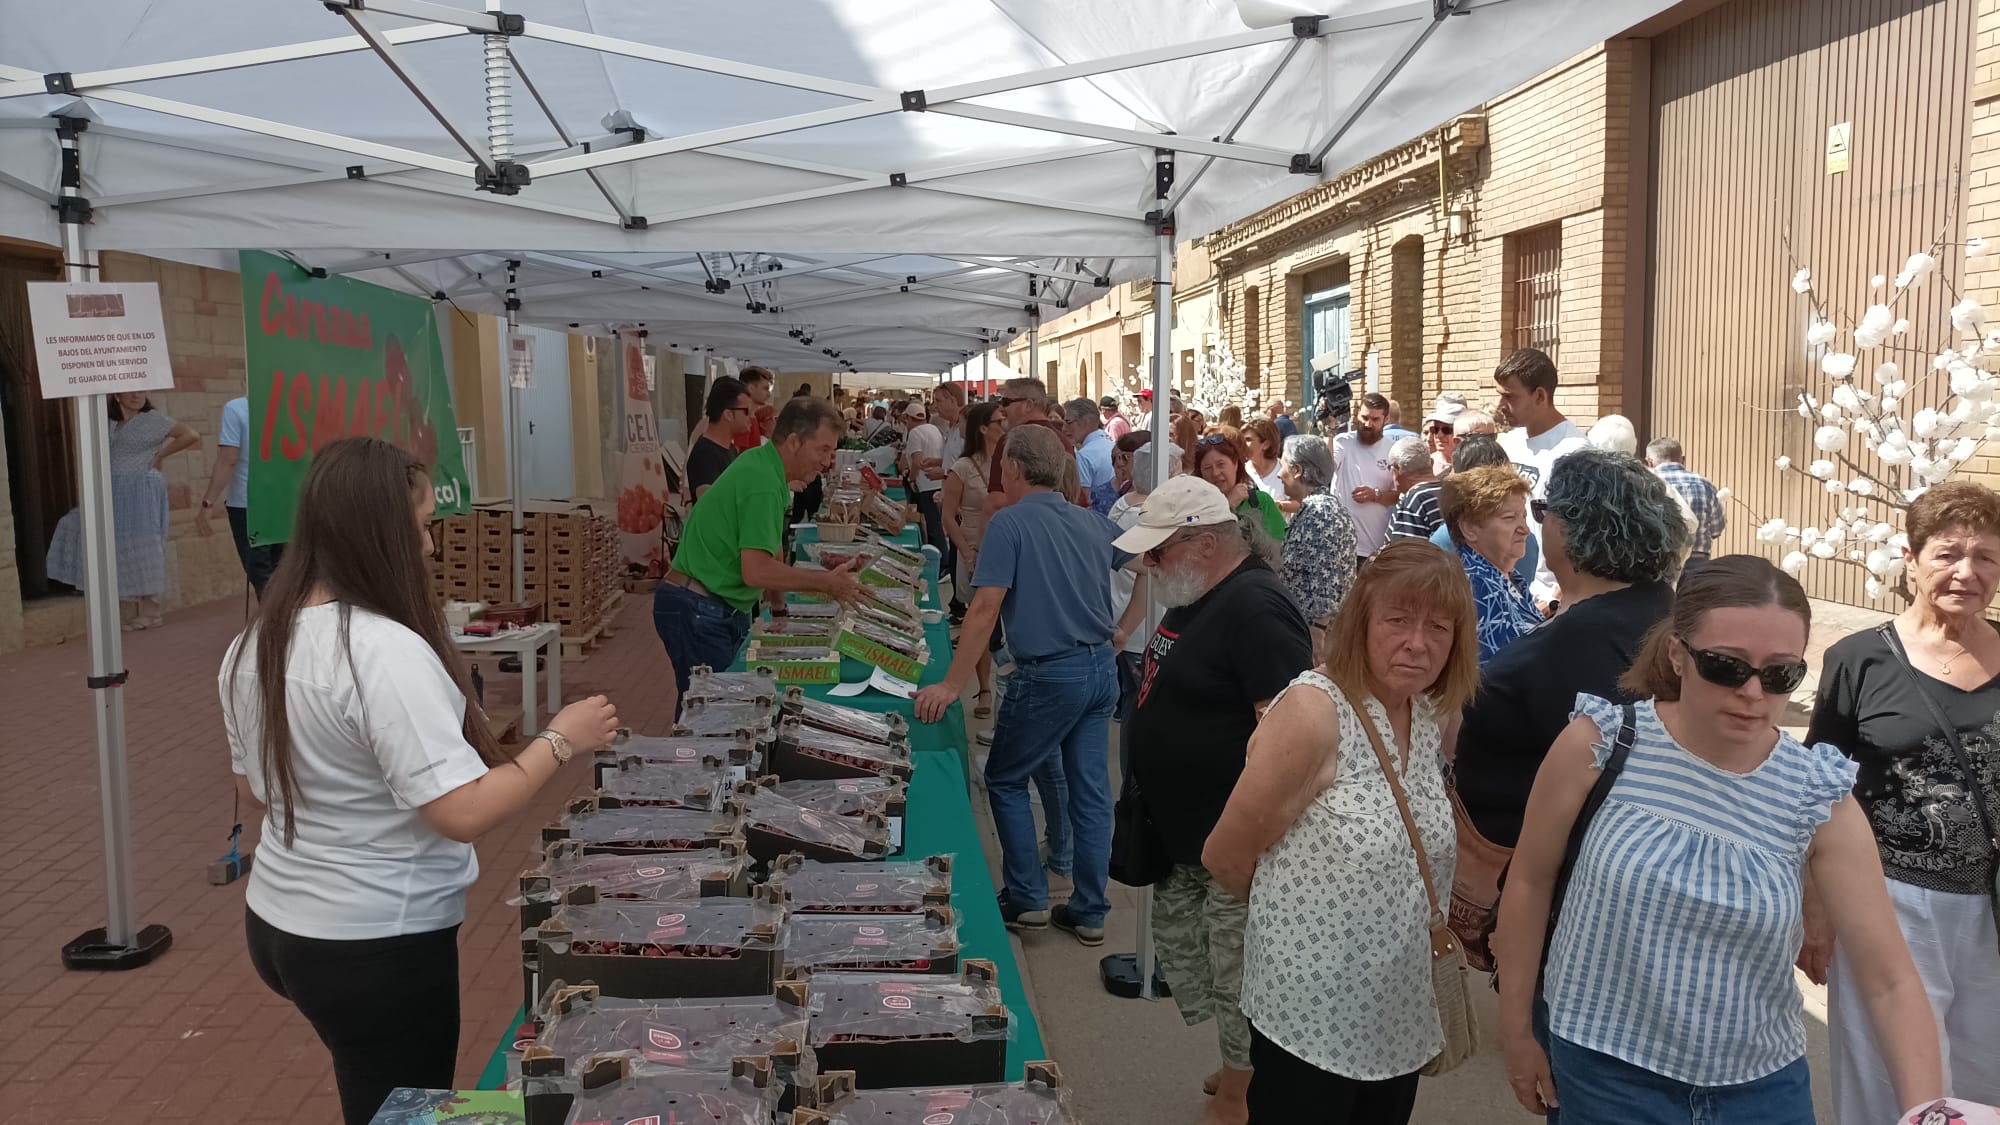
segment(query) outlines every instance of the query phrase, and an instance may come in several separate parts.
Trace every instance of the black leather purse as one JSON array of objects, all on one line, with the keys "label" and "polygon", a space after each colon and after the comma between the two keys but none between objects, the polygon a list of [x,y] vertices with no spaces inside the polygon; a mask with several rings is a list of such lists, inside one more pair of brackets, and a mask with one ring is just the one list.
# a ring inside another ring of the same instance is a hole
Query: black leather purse
[{"label": "black leather purse", "polygon": [[1135,781],[1128,777],[1115,807],[1113,833],[1109,862],[1109,877],[1128,886],[1137,887],[1151,886],[1165,880],[1172,872],[1174,865],[1146,808]]}]

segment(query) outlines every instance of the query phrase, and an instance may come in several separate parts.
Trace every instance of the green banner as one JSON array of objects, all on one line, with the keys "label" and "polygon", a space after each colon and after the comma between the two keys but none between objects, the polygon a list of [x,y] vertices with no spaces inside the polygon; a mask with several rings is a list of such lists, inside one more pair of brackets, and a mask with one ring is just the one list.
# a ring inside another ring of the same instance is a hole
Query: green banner
[{"label": "green banner", "polygon": [[269,253],[244,251],[239,266],[243,288],[251,434],[243,453],[250,458],[248,528],[252,544],[283,543],[291,537],[298,490],[313,453],[328,443],[348,436],[371,436],[394,442],[431,468],[439,517],[467,512],[469,493],[436,319],[428,300],[341,277],[314,277],[293,262]]}]

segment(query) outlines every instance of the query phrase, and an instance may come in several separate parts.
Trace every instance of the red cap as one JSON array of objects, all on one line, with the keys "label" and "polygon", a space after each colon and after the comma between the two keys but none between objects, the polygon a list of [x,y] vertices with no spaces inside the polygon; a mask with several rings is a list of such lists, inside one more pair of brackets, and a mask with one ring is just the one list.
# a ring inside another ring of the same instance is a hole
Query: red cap
[{"label": "red cap", "polygon": [[1137,391],[1137,397],[1146,399],[1150,399],[1154,397],[1154,392],[1149,388],[1145,388]]}]

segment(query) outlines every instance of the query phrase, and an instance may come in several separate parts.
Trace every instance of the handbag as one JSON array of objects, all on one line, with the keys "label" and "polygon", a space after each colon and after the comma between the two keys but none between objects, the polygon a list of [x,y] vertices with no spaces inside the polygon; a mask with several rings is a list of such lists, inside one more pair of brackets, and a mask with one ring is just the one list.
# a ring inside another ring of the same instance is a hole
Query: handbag
[{"label": "handbag", "polygon": [[1361,722],[1382,771],[1389,784],[1414,851],[1430,909],[1431,974],[1434,999],[1444,1036],[1444,1049],[1419,1070],[1425,1076],[1443,1075],[1457,1068],[1478,1052],[1479,1040],[1477,1016],[1472,1007],[1463,947],[1450,927],[1439,900],[1432,870],[1399,776],[1368,713],[1343,686],[1343,694]]},{"label": "handbag", "polygon": [[[1973,768],[1957,729],[1940,706],[1915,668],[1893,627],[1893,622],[1879,626],[1878,632],[1895,655],[1918,695],[1922,699],[1952,751],[1966,790],[1970,795],[1982,829],[1996,858],[1996,866],[2000,866],[2000,831],[1996,831],[1995,821],[1987,803],[1984,788]],[[1996,925],[2000,925],[2000,871],[1996,871],[1994,883],[1989,886],[1989,903]]]},{"label": "handbag", "polygon": [[1490,944],[1500,887],[1513,850],[1491,842],[1480,833],[1464,807],[1454,788],[1450,793],[1457,847],[1457,858],[1448,912],[1448,923],[1459,938],[1471,968],[1490,973],[1495,969]]},{"label": "handbag", "polygon": [[1140,794],[1136,781],[1128,777],[1114,809],[1114,821],[1109,864],[1109,877],[1130,887],[1153,886],[1170,876],[1175,865],[1164,845]]}]

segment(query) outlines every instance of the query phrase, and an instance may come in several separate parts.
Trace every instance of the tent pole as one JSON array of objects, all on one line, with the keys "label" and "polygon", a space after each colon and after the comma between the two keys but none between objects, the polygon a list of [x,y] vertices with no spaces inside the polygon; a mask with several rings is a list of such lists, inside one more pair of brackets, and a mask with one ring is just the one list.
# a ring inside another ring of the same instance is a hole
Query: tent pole
[{"label": "tent pole", "polygon": [[[107,903],[106,926],[86,932],[61,947],[65,968],[99,970],[128,969],[148,963],[170,946],[172,936],[165,926],[137,926],[133,872],[133,851],[123,686],[128,681],[123,657],[110,465],[110,424],[106,395],[94,394],[72,399],[77,437],[84,582],[87,612],[90,673],[87,679],[97,724]],[[85,248],[83,224],[88,221],[89,204],[81,196],[81,134],[87,123],[65,119],[58,125],[63,167],[62,197],[78,202],[60,207],[66,282],[94,282],[98,254]]]},{"label": "tent pole", "polygon": [[519,380],[513,371],[512,340],[517,330],[517,317],[521,302],[515,285],[519,261],[510,259],[507,264],[508,287],[505,298],[508,344],[504,361],[507,369],[509,412],[508,457],[509,491],[511,496],[512,600],[517,604],[525,602],[525,539],[523,491],[522,406]]},{"label": "tent pole", "polygon": [[[1174,223],[1167,209],[1174,179],[1175,159],[1173,150],[1156,150],[1155,212],[1148,218],[1156,225],[1151,385],[1154,397],[1151,425],[1154,474],[1150,490],[1165,485],[1173,470],[1165,451],[1171,441],[1169,360],[1173,315]],[[1153,892],[1151,886],[1136,889],[1135,953],[1108,957],[1101,963],[1100,974],[1109,989],[1115,980],[1128,996],[1136,983],[1136,998],[1155,1000],[1156,955],[1151,927]],[[1146,634],[1149,638],[1159,625],[1164,607],[1149,582]]]},{"label": "tent pole", "polygon": [[[1028,308],[1030,328],[1029,367],[1028,376],[1039,380],[1043,378],[1039,360],[1039,337],[1040,315],[1039,304],[1031,304]],[[1031,294],[1033,291],[1033,282],[1031,278]]]}]

